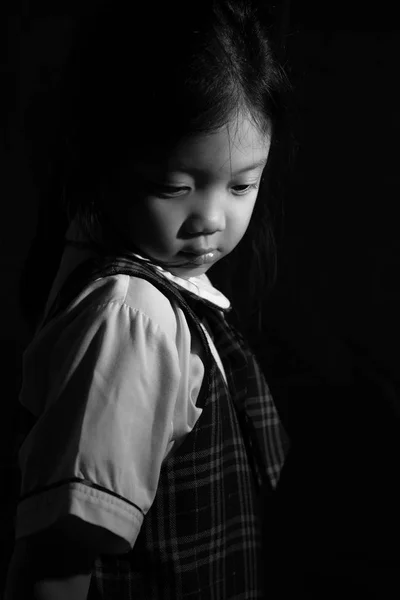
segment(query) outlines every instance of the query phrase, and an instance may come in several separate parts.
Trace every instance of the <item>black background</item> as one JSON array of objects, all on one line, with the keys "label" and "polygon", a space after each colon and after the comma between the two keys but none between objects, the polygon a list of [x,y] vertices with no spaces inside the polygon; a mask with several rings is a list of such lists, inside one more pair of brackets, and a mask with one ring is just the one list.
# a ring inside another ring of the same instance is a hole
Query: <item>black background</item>
[{"label": "black background", "polygon": [[[400,331],[399,307],[400,303],[399,168],[400,101],[399,80],[400,36],[396,22],[396,3],[381,2],[370,6],[349,2],[288,2],[274,3],[287,68],[295,90],[294,132],[298,145],[297,160],[286,186],[284,232],[280,235],[278,282],[266,306],[264,337],[257,342],[257,350],[294,446],[282,479],[278,506],[271,510],[271,538],[285,557],[285,574],[282,589],[291,581],[293,598],[303,589],[313,598],[392,598],[400,596],[397,542],[400,531],[398,481],[400,394],[399,343]],[[1,178],[2,233],[0,257],[3,279],[1,298],[3,386],[0,441],[1,493],[0,534],[4,541],[0,572],[4,571],[12,537],[13,504],[18,484],[15,468],[14,431],[21,353],[28,335],[17,304],[19,275],[35,230],[38,198],[51,176],[55,116],[46,101],[53,76],[68,47],[71,9],[77,11],[85,3],[57,3],[57,15],[52,2],[10,3],[6,27],[9,43],[5,72],[4,135],[0,149],[4,171]],[[42,167],[38,174],[32,166],[32,145],[23,130],[24,113],[34,95],[42,99],[43,130],[33,146],[33,156]],[[274,536],[279,530],[279,544]]]}]

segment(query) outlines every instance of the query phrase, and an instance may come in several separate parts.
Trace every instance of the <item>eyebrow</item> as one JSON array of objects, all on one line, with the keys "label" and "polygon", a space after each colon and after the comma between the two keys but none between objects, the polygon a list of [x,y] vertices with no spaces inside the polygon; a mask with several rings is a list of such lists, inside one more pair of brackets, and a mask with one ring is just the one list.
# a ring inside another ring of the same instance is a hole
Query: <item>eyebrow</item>
[{"label": "eyebrow", "polygon": [[264,158],[252,164],[242,168],[243,169],[240,169],[234,173],[235,175],[243,173],[249,171],[253,170],[261,166],[263,166],[263,168],[266,164],[268,159],[266,158]]},{"label": "eyebrow", "polygon": [[[204,171],[194,166],[186,165],[182,163],[179,163],[171,165],[171,170],[174,171],[192,173],[202,175],[204,175]],[[268,157],[261,159],[253,164],[243,167],[234,172],[232,170],[232,176],[236,176],[243,173],[254,170],[260,167],[265,167],[268,161]],[[150,168],[151,172],[151,166],[145,163],[140,163],[135,166],[145,172]]]},{"label": "eyebrow", "polygon": [[[262,166],[263,167],[266,165],[268,158],[264,158],[250,165],[244,167],[236,171],[232,172],[232,176],[234,176],[253,170]],[[196,167],[177,163],[179,164],[172,165],[172,171],[179,171],[191,173],[196,173],[203,174],[204,172],[203,170]]]}]

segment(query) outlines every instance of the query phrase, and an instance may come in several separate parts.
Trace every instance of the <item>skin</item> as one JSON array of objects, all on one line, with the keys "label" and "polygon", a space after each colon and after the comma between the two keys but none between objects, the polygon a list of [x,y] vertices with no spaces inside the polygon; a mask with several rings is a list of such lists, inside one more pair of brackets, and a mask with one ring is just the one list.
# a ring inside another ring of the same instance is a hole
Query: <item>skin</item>
[{"label": "skin", "polygon": [[90,584],[92,567],[97,556],[102,553],[122,553],[127,551],[128,547],[116,536],[106,529],[83,521],[77,517],[70,515],[46,530],[17,540],[14,549],[8,569],[4,600],[72,600],[86,600]]},{"label": "skin", "polygon": [[[203,274],[214,264],[233,250],[245,234],[252,215],[264,166],[267,162],[271,139],[263,133],[247,115],[241,115],[215,133],[192,137],[181,142],[165,161],[146,161],[127,166],[121,171],[118,191],[111,204],[103,207],[115,230],[133,244],[140,252],[179,276],[186,278]],[[105,548],[109,551],[114,541],[110,533],[70,518],[57,528],[17,542],[9,569],[5,600],[16,600],[34,597],[40,600],[85,600],[88,593],[91,569],[96,556]],[[196,256],[190,252],[213,248],[204,264],[195,264]],[[77,540],[91,539],[90,546],[77,545]],[[93,528],[86,536],[80,527]],[[123,550],[116,546],[115,552]]]},{"label": "skin", "polygon": [[[188,278],[203,274],[216,262],[231,252],[241,240],[247,229],[255,204],[263,169],[267,161],[270,147],[270,137],[261,131],[247,115],[241,115],[213,134],[193,136],[181,142],[164,162],[153,162],[149,160],[126,166],[121,173],[119,191],[111,206],[106,206],[106,212],[116,230],[135,246],[141,253],[180,277]],[[192,253],[200,253],[210,248],[206,261]]]}]

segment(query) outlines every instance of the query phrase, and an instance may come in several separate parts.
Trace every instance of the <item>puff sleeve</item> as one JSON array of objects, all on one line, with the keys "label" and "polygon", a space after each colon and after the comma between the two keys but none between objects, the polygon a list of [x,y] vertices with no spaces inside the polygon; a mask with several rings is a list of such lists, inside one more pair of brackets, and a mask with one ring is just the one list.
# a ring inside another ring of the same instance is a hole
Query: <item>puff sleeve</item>
[{"label": "puff sleeve", "polygon": [[133,547],[144,516],[152,504],[157,488],[161,465],[172,434],[173,415],[180,381],[180,365],[175,341],[144,313],[122,302],[112,301],[100,306],[90,306],[66,322],[48,355],[48,370],[41,382],[34,374],[38,351],[34,347],[25,355],[24,378],[21,401],[36,391],[44,400],[36,424],[23,443],[19,455],[22,478],[21,499],[17,510],[16,537],[22,537],[42,530],[68,515],[75,515],[88,523],[106,528]]}]

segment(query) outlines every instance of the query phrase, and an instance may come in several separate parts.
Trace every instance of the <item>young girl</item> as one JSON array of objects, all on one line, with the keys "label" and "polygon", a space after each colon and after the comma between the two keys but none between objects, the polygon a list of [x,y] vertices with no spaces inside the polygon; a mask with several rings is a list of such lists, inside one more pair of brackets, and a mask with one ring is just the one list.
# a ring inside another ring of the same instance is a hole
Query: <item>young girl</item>
[{"label": "young girl", "polygon": [[[154,3],[129,12],[104,7],[72,56],[66,90],[69,155],[65,190],[70,220],[61,263],[35,335],[24,356],[24,375],[20,401],[32,416],[33,424],[19,452],[23,483],[16,518],[16,546],[9,570],[7,599],[28,598],[180,599],[247,600],[268,596],[268,540],[270,496],[277,483],[288,444],[270,393],[256,362],[240,334],[230,324],[230,300],[213,286],[205,273],[219,261],[228,270],[228,256],[240,242],[260,259],[259,242],[271,241],[265,196],[258,191],[281,135],[285,78],[274,58],[254,7],[238,1],[164,3],[154,13]],[[249,262],[240,275],[243,287],[254,273]],[[267,525],[262,536],[262,513]]]}]

